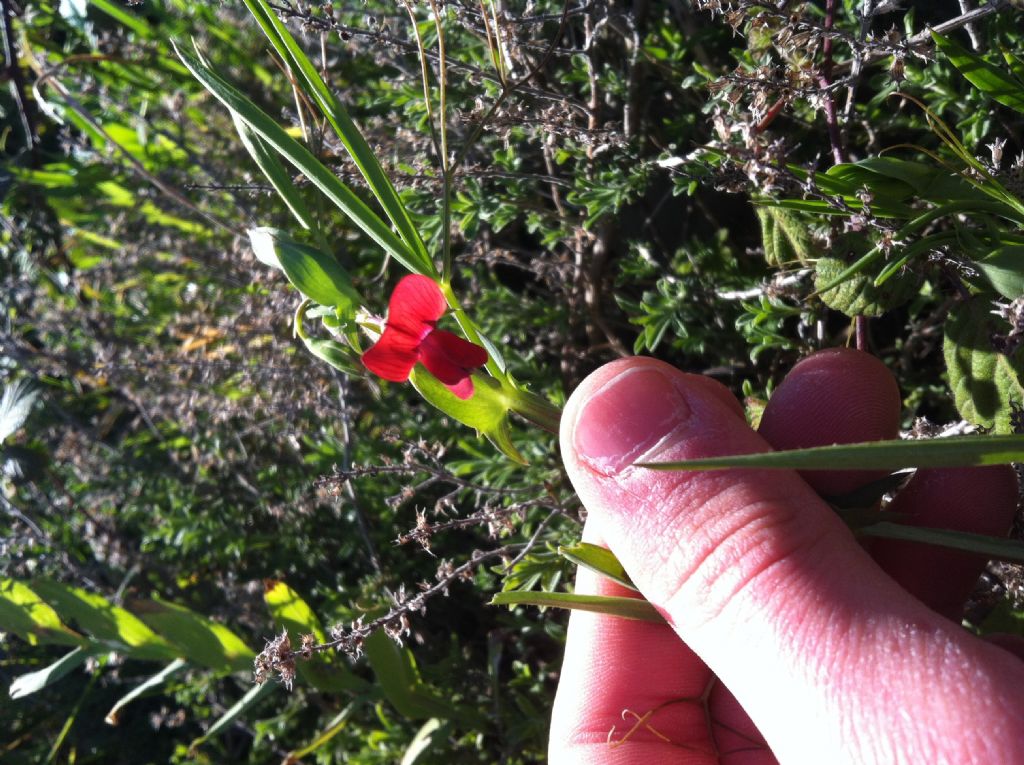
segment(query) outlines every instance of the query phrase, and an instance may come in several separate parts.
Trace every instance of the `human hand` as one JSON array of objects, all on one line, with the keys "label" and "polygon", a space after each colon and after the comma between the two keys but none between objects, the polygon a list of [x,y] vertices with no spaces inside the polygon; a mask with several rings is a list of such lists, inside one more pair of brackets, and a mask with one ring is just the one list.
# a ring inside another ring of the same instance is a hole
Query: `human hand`
[{"label": "human hand", "polygon": [[[594,373],[574,392],[564,413],[561,442],[566,469],[589,514],[583,539],[610,547],[643,594],[665,617],[669,626],[573,611],[551,729],[549,761],[556,765],[698,763],[857,763],[1024,763],[1024,662],[1010,651],[970,634],[952,620],[981,570],[977,558],[948,550],[887,541],[874,547],[877,563],[815,491],[839,495],[866,475],[739,470],[694,473],[653,471],[631,466],[642,459],[674,460],[830,443],[897,437],[900,398],[894,381],[877,359],[840,348],[816,354],[797,365],[774,395],[757,434],[746,425],[740,405],[721,384],[642,357],[613,362]],[[1018,489],[1012,469],[1000,467],[920,472],[895,502],[917,523],[993,534],[1006,533],[1013,516]],[[634,594],[598,575],[580,568],[576,592],[620,596]]]}]

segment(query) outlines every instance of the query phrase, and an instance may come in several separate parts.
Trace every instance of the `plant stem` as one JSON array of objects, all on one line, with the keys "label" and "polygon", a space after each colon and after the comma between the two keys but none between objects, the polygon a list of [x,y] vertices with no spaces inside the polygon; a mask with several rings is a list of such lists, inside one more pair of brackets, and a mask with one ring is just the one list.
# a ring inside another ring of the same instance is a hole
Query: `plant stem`
[{"label": "plant stem", "polygon": [[833,40],[831,34],[835,18],[835,0],[826,0],[824,27],[825,33],[822,43],[822,51],[824,60],[819,78],[819,82],[823,90],[825,118],[835,163],[840,164],[846,162],[846,154],[842,144],[842,136],[839,127],[834,96],[831,91],[833,62],[832,54]]},{"label": "plant stem", "polygon": [[517,390],[511,401],[511,409],[528,421],[547,431],[557,435],[560,427],[561,410],[556,407],[540,396],[531,392],[523,390]]}]

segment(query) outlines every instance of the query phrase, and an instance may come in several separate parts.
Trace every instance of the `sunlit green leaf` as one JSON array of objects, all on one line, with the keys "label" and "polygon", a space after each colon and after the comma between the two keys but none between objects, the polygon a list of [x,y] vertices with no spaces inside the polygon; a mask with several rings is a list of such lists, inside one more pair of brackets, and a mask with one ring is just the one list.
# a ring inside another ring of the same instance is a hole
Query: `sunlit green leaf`
[{"label": "sunlit green leaf", "polygon": [[933,31],[932,37],[938,47],[969,82],[998,102],[1024,114],[1024,82],[978,55],[969,51],[956,42]]},{"label": "sunlit green leaf", "polygon": [[304,229],[317,230],[316,222],[302,195],[280,161],[276,152],[268,146],[261,136],[253,129],[232,110],[231,116],[243,145],[263,173]]},{"label": "sunlit green leaf", "polygon": [[27,584],[3,577],[0,581],[0,630],[8,630],[31,643],[41,642],[68,645],[83,645],[87,641],[64,624],[56,611],[46,603]]},{"label": "sunlit green leaf", "polygon": [[[265,580],[264,585],[264,600],[276,623],[288,631],[293,648],[298,650],[303,636],[312,634],[319,644],[327,641],[319,619],[306,602],[283,581]],[[322,653],[309,659],[302,659],[297,662],[298,673],[304,681],[321,690],[331,692],[366,690],[366,683],[338,661],[334,661],[331,653]]]},{"label": "sunlit green leaf", "polygon": [[386,251],[412,271],[434,276],[435,270],[429,260],[414,252],[357,196],[312,154],[264,112],[254,105],[250,99],[190,54],[175,46],[176,53],[196,78],[218,99],[265,140],[267,144],[287,159],[344,212],[347,216]]},{"label": "sunlit green leaf", "polygon": [[243,0],[282,59],[288,62],[302,89],[317,105],[332,127],[390,220],[425,269],[422,273],[437,276],[425,246],[409,214],[374,153],[338,98],[324,82],[316,68],[266,0]]},{"label": "sunlit green leaf", "polygon": [[219,670],[241,671],[250,670],[255,654],[237,635],[225,626],[196,613],[178,604],[154,600],[137,600],[129,602],[131,609],[149,626],[177,648],[175,652],[193,662]]},{"label": "sunlit green leaf", "polygon": [[158,635],[136,616],[99,595],[50,580],[36,580],[31,587],[52,606],[65,621],[73,622],[95,639],[126,652],[133,657],[156,660],[173,660],[178,653],[175,647]]},{"label": "sunlit green leaf", "polygon": [[559,554],[577,565],[587,568],[611,579],[624,586],[633,590],[637,589],[621,564],[612,552],[606,548],[584,542],[569,546],[560,546],[558,550]]}]

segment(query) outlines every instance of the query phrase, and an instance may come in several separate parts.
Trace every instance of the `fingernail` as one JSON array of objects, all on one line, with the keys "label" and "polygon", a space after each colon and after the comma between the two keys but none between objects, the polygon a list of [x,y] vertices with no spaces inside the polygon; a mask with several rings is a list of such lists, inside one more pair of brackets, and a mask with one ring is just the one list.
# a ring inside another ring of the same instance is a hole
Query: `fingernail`
[{"label": "fingernail", "polygon": [[671,378],[660,370],[648,367],[633,367],[609,381],[592,395],[577,416],[574,432],[574,446],[581,459],[593,469],[607,475],[616,475],[634,462],[653,457],[660,451],[667,436],[690,416],[690,409]]}]

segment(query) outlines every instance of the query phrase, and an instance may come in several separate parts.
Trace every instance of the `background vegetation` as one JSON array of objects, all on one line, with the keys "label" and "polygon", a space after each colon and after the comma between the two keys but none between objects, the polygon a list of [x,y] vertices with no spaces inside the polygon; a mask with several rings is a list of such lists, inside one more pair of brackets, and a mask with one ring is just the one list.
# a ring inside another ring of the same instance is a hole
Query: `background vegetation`
[{"label": "background vegetation", "polygon": [[[582,512],[559,468],[555,437],[515,418],[511,438],[529,465],[520,465],[423,401],[411,387],[335,369],[310,354],[291,329],[298,296],[281,273],[255,259],[246,230],[271,226],[330,250],[377,314],[403,270],[289,165],[287,183],[316,222],[306,235],[242,142],[230,114],[192,74],[171,46],[192,50],[372,204],[357,168],[243,3],[2,0],[5,86],[0,95],[0,353],[3,492],[0,496],[0,677],[11,698],[0,706],[0,757],[6,762],[147,763],[181,762],[528,763],[541,761],[564,635],[565,613],[485,605],[498,590],[563,589],[574,568],[556,549],[577,542]],[[590,370],[615,357],[644,352],[721,380],[756,409],[798,357],[819,348],[855,342],[879,355],[900,379],[907,429],[920,434],[952,430],[1019,431],[1024,394],[1024,67],[1020,10],[1014,3],[826,1],[738,2],[325,3],[269,2],[361,129],[438,263],[450,251],[452,287],[516,379],[557,406]],[[1024,632],[1020,569],[994,562],[967,615],[975,628]],[[351,650],[294,658],[291,652],[333,639]],[[440,155],[452,159],[448,222]],[[269,681],[253,684],[256,657]]]}]

